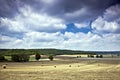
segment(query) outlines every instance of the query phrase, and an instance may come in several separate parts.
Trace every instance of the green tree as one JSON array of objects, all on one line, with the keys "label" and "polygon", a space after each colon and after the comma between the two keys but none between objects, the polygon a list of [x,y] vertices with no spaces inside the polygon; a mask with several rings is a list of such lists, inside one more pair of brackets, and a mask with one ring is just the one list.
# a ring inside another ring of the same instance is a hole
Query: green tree
[{"label": "green tree", "polygon": [[0,61],[6,61],[5,57],[2,55],[0,55]]},{"label": "green tree", "polygon": [[11,57],[12,61],[19,62],[25,62],[29,61],[29,57],[30,58],[28,54],[14,54],[10,56],[12,57],[12,59]]},{"label": "green tree", "polygon": [[41,57],[41,55],[37,53],[35,55],[35,59],[38,61]]},{"label": "green tree", "polygon": [[99,58],[99,55],[97,53],[96,58]]},{"label": "green tree", "polygon": [[100,55],[100,58],[103,58],[103,55]]},{"label": "green tree", "polygon": [[54,59],[53,55],[49,55],[48,59],[49,57],[49,60],[53,61],[53,57]]}]

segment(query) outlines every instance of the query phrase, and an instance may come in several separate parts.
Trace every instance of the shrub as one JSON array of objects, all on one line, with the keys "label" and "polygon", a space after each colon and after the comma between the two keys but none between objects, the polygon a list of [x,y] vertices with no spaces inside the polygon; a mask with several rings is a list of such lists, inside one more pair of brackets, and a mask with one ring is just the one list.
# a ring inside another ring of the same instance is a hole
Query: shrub
[{"label": "shrub", "polygon": [[99,58],[99,55],[97,53],[96,58]]},{"label": "shrub", "polygon": [[90,54],[89,56],[88,54],[88,58],[91,57],[89,58],[94,58],[94,55]]},{"label": "shrub", "polygon": [[94,58],[94,55],[90,55],[91,58]]},{"label": "shrub", "polygon": [[19,56],[17,54],[13,54],[12,56],[11,54],[11,60],[17,62],[19,62]]},{"label": "shrub", "polygon": [[53,61],[53,57],[54,59],[53,55],[49,55],[48,59],[49,57],[49,60]]},{"label": "shrub", "polygon": [[40,54],[36,53],[38,54],[35,54],[35,59],[38,60],[41,58]]},{"label": "shrub", "polygon": [[100,58],[103,58],[103,55],[100,55]]},{"label": "shrub", "polygon": [[89,59],[90,56],[91,55],[87,55]]},{"label": "shrub", "polygon": [[77,56],[77,58],[81,58],[81,56]]},{"label": "shrub", "polygon": [[0,56],[0,60],[5,60],[5,57],[1,55]]},{"label": "shrub", "polygon": [[3,55],[0,55],[0,61],[7,61]]},{"label": "shrub", "polygon": [[117,54],[117,56],[120,56],[120,54]]},{"label": "shrub", "polygon": [[25,54],[14,54],[11,56],[12,58],[11,57],[12,61],[19,62],[25,62],[29,61],[29,57],[30,59],[29,55]]},{"label": "shrub", "polygon": [[103,55],[96,55],[96,58],[103,58]]}]

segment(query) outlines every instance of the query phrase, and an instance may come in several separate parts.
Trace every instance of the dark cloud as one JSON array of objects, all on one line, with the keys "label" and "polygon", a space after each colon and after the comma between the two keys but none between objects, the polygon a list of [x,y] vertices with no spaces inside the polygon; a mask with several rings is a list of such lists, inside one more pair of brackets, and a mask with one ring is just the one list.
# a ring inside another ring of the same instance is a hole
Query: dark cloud
[{"label": "dark cloud", "polygon": [[11,18],[11,17],[15,16],[16,13],[18,13],[18,5],[16,0],[0,0],[0,17],[7,17]]},{"label": "dark cloud", "polygon": [[114,5],[106,9],[103,15],[98,17],[96,20],[95,19],[93,23],[92,21],[92,26],[93,30],[97,30],[94,32],[99,32],[103,34],[104,33],[120,33],[120,5],[116,4],[118,5]]},{"label": "dark cloud", "polygon": [[35,11],[36,10],[38,12],[42,10],[45,6],[41,0],[21,0],[21,4],[24,5],[28,5],[32,7],[32,9],[33,7]]},{"label": "dark cloud", "polygon": [[[8,17],[10,18],[15,16],[15,14],[19,13],[19,11],[20,7],[24,7],[26,5],[31,7],[35,12],[40,13],[45,13],[51,16],[62,18],[63,20],[69,23],[72,22],[72,23],[77,22],[89,22],[95,20],[99,16],[103,15],[108,8],[109,8],[112,10],[113,10],[118,9],[115,11],[117,12],[114,12],[118,14],[110,17],[107,16],[109,13],[106,12],[108,14],[106,14],[106,19],[115,18],[115,16],[116,16],[117,19],[120,13],[117,13],[118,12],[117,10],[118,10],[120,1],[118,0],[52,0],[52,2],[51,3],[47,3],[47,0],[46,1],[44,0],[0,0],[0,17]],[[118,5],[117,7],[111,8],[110,8],[112,6],[117,4]],[[120,21],[118,20],[117,22],[119,23]],[[0,31],[6,31],[4,30],[0,29],[2,30]],[[44,30],[43,28],[42,32]],[[52,32],[51,30],[50,32]]]},{"label": "dark cloud", "polygon": [[106,10],[103,16],[105,20],[110,21],[115,21],[116,20],[120,25],[120,18],[119,20],[120,16],[120,5],[114,5],[116,6],[112,6],[107,9]]},{"label": "dark cloud", "polygon": [[[70,22],[68,21],[74,22],[78,21],[79,22],[84,21],[88,20],[86,21],[92,20],[98,16],[99,15],[104,14],[102,13],[106,10],[105,9],[111,6],[119,3],[120,1],[118,0],[52,0],[54,1],[48,4],[44,2],[46,1],[42,0],[0,0],[0,17],[13,17],[15,14],[19,12],[19,7],[22,7],[24,5],[28,5],[32,7],[36,12],[43,12],[48,14],[49,15],[58,17],[62,18],[67,21]],[[86,12],[84,13],[77,13],[79,15],[75,15],[72,13],[75,13],[75,12],[80,10],[84,8],[85,10],[86,8]],[[65,15],[68,14],[72,14],[68,16]]]},{"label": "dark cloud", "polygon": [[[50,15],[61,17],[67,21],[76,22],[76,21],[78,22],[85,21],[94,20],[97,16],[102,15],[105,10],[106,9],[111,6],[117,4],[118,4],[119,0],[61,0],[57,1],[57,2],[50,5],[47,5],[47,9],[46,7],[45,12],[46,12]],[[82,13],[78,10],[82,10],[80,9],[86,9],[86,11]],[[71,14],[70,16],[66,16],[66,14]],[[75,14],[73,13],[77,13],[77,15]]]},{"label": "dark cloud", "polygon": [[9,30],[8,27],[4,26],[2,27],[0,27],[0,34],[3,36],[15,37],[16,38],[22,39],[24,34],[23,32],[17,32]]}]

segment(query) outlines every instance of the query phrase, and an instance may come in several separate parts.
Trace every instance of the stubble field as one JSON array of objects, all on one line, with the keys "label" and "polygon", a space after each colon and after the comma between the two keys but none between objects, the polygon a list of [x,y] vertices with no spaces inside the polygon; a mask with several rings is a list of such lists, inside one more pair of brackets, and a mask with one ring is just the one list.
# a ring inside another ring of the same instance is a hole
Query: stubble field
[{"label": "stubble field", "polygon": [[5,69],[4,70],[1,66],[0,69],[0,80],[120,80],[120,59],[111,60],[101,59],[74,59],[74,57],[64,56],[57,56],[54,61],[50,61],[46,59],[38,61],[26,62],[16,63],[18,62],[0,62],[0,66],[4,65],[2,64],[7,64],[7,68]]}]

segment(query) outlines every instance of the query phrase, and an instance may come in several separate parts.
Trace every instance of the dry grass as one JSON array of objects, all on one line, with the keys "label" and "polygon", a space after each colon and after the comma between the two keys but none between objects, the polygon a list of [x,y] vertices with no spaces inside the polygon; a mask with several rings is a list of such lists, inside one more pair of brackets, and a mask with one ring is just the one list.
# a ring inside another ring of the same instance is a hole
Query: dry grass
[{"label": "dry grass", "polygon": [[[0,68],[0,80],[120,80],[120,60],[87,60],[80,60],[68,59],[64,60],[59,58],[60,59],[56,59],[53,61],[44,60],[37,62],[28,62],[24,63],[8,62],[7,69],[4,69]],[[6,64],[5,62],[1,62],[0,65]],[[71,68],[70,66],[71,64]]]}]

